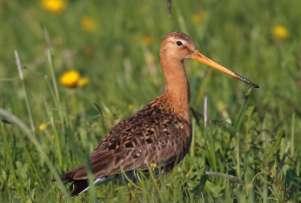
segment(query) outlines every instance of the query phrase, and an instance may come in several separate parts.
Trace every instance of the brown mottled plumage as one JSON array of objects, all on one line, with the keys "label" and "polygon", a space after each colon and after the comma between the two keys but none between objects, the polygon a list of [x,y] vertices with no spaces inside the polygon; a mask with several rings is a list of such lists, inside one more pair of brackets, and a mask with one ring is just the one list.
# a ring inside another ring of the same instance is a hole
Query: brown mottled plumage
[{"label": "brown mottled plumage", "polygon": [[[128,172],[139,169],[146,170],[151,164],[155,164],[160,168],[166,171],[170,169],[177,163],[183,159],[189,148],[191,140],[191,125],[189,117],[189,92],[188,83],[184,67],[184,59],[190,58],[195,59],[237,79],[241,80],[254,87],[258,87],[254,83],[234,72],[229,70],[206,57],[196,50],[195,46],[191,38],[183,33],[173,32],[166,35],[161,44],[160,53],[160,60],[165,80],[165,89],[162,95],[151,102],[142,109],[129,118],[120,122],[114,126],[104,139],[96,148],[90,156],[91,170],[95,178],[95,182],[102,182],[107,178],[124,172]],[[66,181],[71,183],[71,194],[76,195],[88,188],[88,179],[86,166],[82,166],[68,172],[63,175],[62,180]]]}]

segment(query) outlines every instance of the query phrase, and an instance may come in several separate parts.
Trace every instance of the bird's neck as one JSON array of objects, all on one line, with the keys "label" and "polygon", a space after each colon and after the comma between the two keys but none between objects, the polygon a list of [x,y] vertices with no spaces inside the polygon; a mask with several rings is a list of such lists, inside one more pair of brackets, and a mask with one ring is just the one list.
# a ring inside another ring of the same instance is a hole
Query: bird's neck
[{"label": "bird's neck", "polygon": [[161,56],[161,60],[160,61],[162,68],[165,80],[165,87],[163,95],[167,100],[167,101],[171,106],[175,112],[186,120],[189,121],[189,86],[184,66],[183,61],[172,60],[168,60],[168,58],[164,57]]}]

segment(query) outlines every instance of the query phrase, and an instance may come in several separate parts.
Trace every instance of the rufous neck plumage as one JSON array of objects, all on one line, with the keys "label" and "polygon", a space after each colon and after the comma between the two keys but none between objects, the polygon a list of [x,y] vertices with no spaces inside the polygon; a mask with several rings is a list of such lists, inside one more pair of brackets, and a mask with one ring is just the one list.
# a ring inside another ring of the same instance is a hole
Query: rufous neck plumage
[{"label": "rufous neck plumage", "polygon": [[167,101],[172,107],[175,113],[176,113],[182,117],[189,122],[189,86],[185,70],[183,61],[174,58],[164,54],[164,52],[160,52],[160,61],[162,68],[164,76],[165,82],[165,88],[163,94]]}]

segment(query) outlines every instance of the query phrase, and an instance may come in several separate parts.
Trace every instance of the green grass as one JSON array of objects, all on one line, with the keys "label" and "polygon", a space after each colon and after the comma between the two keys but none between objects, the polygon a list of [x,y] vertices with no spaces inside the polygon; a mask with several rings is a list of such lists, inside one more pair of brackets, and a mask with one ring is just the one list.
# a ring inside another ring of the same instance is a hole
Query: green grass
[{"label": "green grass", "polygon": [[[0,0],[0,20],[1,24],[0,41],[0,107],[16,116],[7,118],[9,123],[0,121],[0,202],[156,202],[301,202],[301,147],[301,82],[301,39],[301,2],[297,0],[255,0],[249,1],[231,0],[173,1],[173,16],[168,15],[165,1],[88,1],[70,0],[66,10],[57,16],[42,9],[38,1]],[[193,62],[187,62],[191,91],[191,106],[194,110],[193,124],[193,143],[189,154],[170,174],[156,178],[143,178],[135,183],[121,183],[111,182],[98,186],[77,198],[68,197],[61,183],[53,181],[58,175],[80,163],[84,163],[96,144],[117,121],[131,114],[162,91],[162,79],[158,58],[160,39],[169,31],[183,31],[190,34],[203,52],[223,64],[247,76],[260,85],[260,89],[249,91],[246,86]],[[56,82],[61,74],[71,68],[75,68],[91,80],[85,88],[67,89]],[[289,38],[282,41],[274,40],[271,30],[278,23],[285,25],[289,32]],[[96,30],[90,33],[83,31],[80,26],[82,16],[91,16],[97,23]],[[208,95],[208,110],[209,122],[206,129],[202,120],[203,100]],[[205,13],[202,21],[198,23],[192,20],[192,15],[199,12]],[[19,76],[15,55],[19,55],[24,81]],[[41,131],[37,126],[46,122],[47,128]],[[143,43],[142,37],[150,37],[150,43]]]}]

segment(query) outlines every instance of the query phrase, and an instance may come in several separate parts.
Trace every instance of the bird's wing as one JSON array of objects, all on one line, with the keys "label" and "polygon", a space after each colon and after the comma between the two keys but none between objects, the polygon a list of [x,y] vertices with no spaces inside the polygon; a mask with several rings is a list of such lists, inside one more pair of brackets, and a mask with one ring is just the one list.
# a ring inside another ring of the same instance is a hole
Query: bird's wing
[{"label": "bird's wing", "polygon": [[[96,147],[95,151],[91,154],[90,159],[92,172],[95,177],[102,177],[109,176],[137,169],[146,169],[152,162],[158,166],[165,167],[181,160],[188,149],[190,142],[190,126],[187,121],[177,116],[173,113],[167,112],[155,106],[151,106],[149,105],[144,108],[128,119],[120,122],[115,126],[112,129],[102,142]],[[86,167],[81,167],[72,171],[73,179],[81,180],[87,178]]]}]

